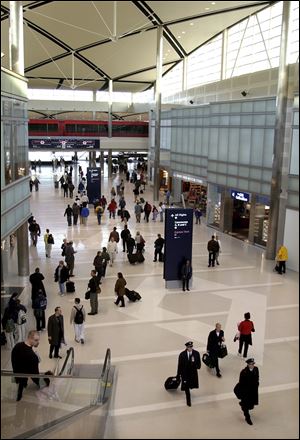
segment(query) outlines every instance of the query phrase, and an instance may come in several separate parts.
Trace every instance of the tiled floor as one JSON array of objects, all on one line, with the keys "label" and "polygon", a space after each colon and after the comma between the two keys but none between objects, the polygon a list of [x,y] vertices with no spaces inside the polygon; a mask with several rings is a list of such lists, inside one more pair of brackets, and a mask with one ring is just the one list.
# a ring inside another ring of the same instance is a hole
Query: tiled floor
[{"label": "tiled floor", "polygon": [[[112,361],[118,372],[107,430],[106,438],[298,438],[298,305],[298,274],[288,270],[286,276],[280,276],[272,271],[275,262],[265,260],[264,251],[227,235],[219,234],[222,243],[221,266],[208,269],[206,244],[213,231],[202,224],[194,227],[193,262],[193,287],[188,294],[176,289],[166,291],[162,274],[162,264],[153,262],[153,244],[157,233],[163,233],[163,223],[142,223],[137,226],[132,213],[128,228],[134,233],[139,229],[146,239],[145,264],[130,266],[120,244],[116,262],[112,268],[108,267],[107,275],[101,287],[100,314],[87,317],[85,345],[74,343],[74,333],[69,320],[74,295],[59,297],[53,274],[61,255],[60,246],[64,238],[73,239],[77,253],[75,259],[75,275],[76,293],[89,311],[89,302],[84,299],[93,259],[99,249],[107,244],[108,236],[113,226],[122,229],[119,219],[109,220],[107,214],[99,227],[92,209],[87,226],[68,227],[63,214],[69,199],[64,199],[61,190],[55,190],[49,170],[42,170],[40,191],[32,194],[32,211],[44,232],[48,226],[55,238],[51,259],[45,259],[43,239],[39,240],[37,248],[30,247],[30,262],[31,274],[37,265],[45,276],[48,299],[47,317],[54,312],[54,306],[61,305],[65,319],[65,331],[67,343],[75,348],[75,362],[93,364],[102,361],[108,346],[112,352]],[[202,355],[206,348],[207,336],[216,322],[221,322],[230,354],[220,362],[222,375],[221,380],[203,365],[199,374],[200,388],[192,391],[192,408],[186,407],[184,392],[166,392],[163,385],[166,378],[176,373],[178,353],[185,348],[184,343],[191,339]],[[233,342],[237,322],[250,310],[256,329],[248,355],[255,357],[260,371],[260,403],[252,413],[253,426],[247,425],[232,390],[238,379],[240,370],[246,365],[237,355],[237,343]],[[129,288],[140,292],[143,301],[137,303],[126,303],[126,308],[117,308],[114,304],[114,286],[117,271],[123,272]],[[14,252],[7,269],[6,285],[26,286],[20,297],[26,305],[30,296],[30,289],[26,278],[17,278],[14,273],[16,256]],[[48,358],[47,334],[42,332],[39,350],[42,359],[40,372],[54,367],[54,361]],[[132,184],[126,183],[125,195],[129,211],[133,212]],[[10,368],[9,352],[2,348],[2,368]],[[112,183],[103,177],[103,193],[108,196]],[[152,202],[152,192],[147,188],[144,198]],[[29,327],[34,322],[31,310]]]}]

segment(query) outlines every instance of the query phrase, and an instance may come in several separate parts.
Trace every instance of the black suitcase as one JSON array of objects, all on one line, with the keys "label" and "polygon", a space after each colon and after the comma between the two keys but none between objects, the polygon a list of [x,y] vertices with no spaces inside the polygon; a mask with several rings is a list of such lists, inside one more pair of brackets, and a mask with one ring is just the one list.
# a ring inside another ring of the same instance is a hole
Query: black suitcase
[{"label": "black suitcase", "polygon": [[213,361],[208,353],[204,353],[202,357],[202,360],[205,365],[210,368],[214,368],[214,366],[215,366]]},{"label": "black suitcase", "polygon": [[164,385],[166,390],[174,390],[178,388],[179,386],[181,381],[180,378],[176,377],[171,377],[167,378]]},{"label": "black suitcase", "polygon": [[127,256],[130,264],[134,264],[138,262],[137,255],[138,254],[128,254]]},{"label": "black suitcase", "polygon": [[130,291],[129,289],[125,288],[125,294],[128,299],[129,300],[133,302],[134,302],[141,299],[141,297],[139,293],[134,291]]},{"label": "black suitcase", "polygon": [[139,252],[135,255],[137,255],[137,259],[138,263],[142,263],[146,260],[145,259],[142,253],[140,252]]},{"label": "black suitcase", "polygon": [[75,291],[75,285],[73,281],[67,281],[66,284],[66,292],[69,293],[74,293]]},{"label": "black suitcase", "polygon": [[161,258],[159,258],[160,263],[161,262],[164,262],[164,254],[165,253],[161,252]]}]

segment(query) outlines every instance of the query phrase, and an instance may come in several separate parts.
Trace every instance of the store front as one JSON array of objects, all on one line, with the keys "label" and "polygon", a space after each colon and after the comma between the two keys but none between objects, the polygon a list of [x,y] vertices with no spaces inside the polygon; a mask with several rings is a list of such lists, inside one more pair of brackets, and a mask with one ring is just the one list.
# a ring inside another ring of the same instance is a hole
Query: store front
[{"label": "store front", "polygon": [[218,185],[208,184],[207,215],[207,225],[229,234],[238,239],[261,246],[266,247],[267,243],[269,219],[269,212],[270,202],[269,197],[260,195],[247,193],[234,189],[229,189]]},{"label": "store front", "polygon": [[172,177],[170,177],[170,173],[165,169],[161,168],[159,170],[159,177],[160,187],[160,191],[164,191],[164,192],[168,190],[172,191]]},{"label": "store front", "polygon": [[207,185],[201,179],[191,176],[181,174],[177,173],[173,173],[173,178],[180,183],[178,190],[180,192],[180,196],[183,195],[185,201],[186,207],[199,207],[203,215],[206,215],[207,207]]}]

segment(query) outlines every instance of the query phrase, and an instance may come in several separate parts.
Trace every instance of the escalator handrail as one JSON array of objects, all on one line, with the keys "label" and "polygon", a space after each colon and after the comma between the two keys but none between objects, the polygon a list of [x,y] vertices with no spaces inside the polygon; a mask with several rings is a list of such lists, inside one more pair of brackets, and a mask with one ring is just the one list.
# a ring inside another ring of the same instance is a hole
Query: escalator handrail
[{"label": "escalator handrail", "polygon": [[63,372],[71,355],[72,355],[71,364],[71,375],[73,375],[74,363],[74,348],[72,347],[70,347],[67,351],[66,357],[63,365],[59,373],[58,372],[58,376],[62,376],[63,374]]},{"label": "escalator handrail", "polygon": [[[108,382],[108,377],[110,369],[111,363],[111,352],[110,348],[107,348],[104,362],[100,378],[100,388],[97,392],[97,397],[96,402],[103,403],[104,403],[104,400]],[[105,376],[106,374],[106,378],[105,380]],[[104,383],[104,388],[103,386]],[[102,392],[103,389],[103,394]]]},{"label": "escalator handrail", "polygon": [[109,369],[110,367],[111,356],[111,352],[110,348],[107,348],[104,362],[101,374],[101,379],[104,376],[107,364],[109,361]]}]

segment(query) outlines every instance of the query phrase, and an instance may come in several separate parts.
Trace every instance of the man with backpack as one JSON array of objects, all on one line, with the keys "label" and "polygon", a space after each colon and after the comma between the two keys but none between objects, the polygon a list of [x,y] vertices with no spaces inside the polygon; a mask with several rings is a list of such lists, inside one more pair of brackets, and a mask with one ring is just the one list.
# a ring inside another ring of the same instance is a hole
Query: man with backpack
[{"label": "man with backpack", "polygon": [[46,234],[45,232],[44,237],[45,249],[46,257],[50,258],[51,256],[52,245],[54,244],[54,240],[53,236],[50,232],[49,229],[46,229]]},{"label": "man with backpack", "polygon": [[80,305],[80,298],[75,298],[74,303],[75,301],[75,305],[72,307],[70,319],[70,324],[74,323],[75,337],[75,341],[79,343],[84,344],[84,324],[86,317],[86,313],[83,305]]}]

